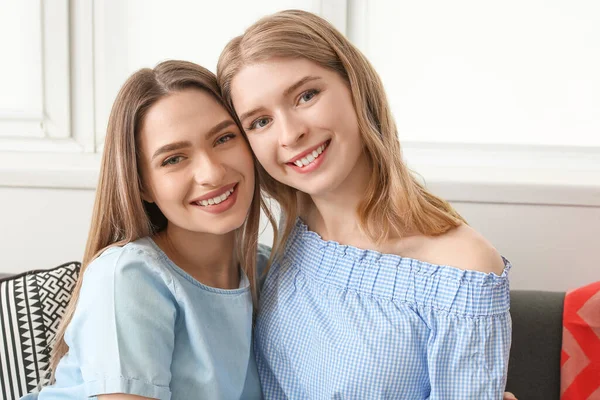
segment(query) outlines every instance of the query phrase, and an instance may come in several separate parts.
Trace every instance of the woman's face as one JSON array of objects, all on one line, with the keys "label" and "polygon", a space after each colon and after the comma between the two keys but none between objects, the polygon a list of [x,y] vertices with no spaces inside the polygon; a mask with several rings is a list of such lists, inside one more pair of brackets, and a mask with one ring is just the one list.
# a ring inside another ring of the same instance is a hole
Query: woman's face
[{"label": "woman's face", "polygon": [[278,58],[246,66],[239,71],[231,83],[233,104],[247,134],[251,147],[262,166],[275,179],[312,196],[323,196],[343,188],[342,184],[352,177],[357,168],[362,168],[365,163],[358,163],[365,158],[361,137],[349,87],[346,81],[337,73],[305,59]]},{"label": "woman's face", "polygon": [[217,234],[229,233],[242,225],[246,218],[254,193],[254,170],[251,152],[236,124],[227,111],[209,93],[196,89],[187,89],[169,95],[161,99],[150,108],[145,117],[140,131],[139,144],[141,152],[140,164],[144,187],[144,199],[157,205],[169,222],[169,229],[178,228],[188,231]]}]

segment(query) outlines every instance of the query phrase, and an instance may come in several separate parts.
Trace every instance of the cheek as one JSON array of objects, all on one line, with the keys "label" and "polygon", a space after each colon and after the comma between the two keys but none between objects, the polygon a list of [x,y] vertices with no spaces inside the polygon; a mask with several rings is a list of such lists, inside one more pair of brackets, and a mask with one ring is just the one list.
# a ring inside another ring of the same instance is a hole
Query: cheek
[{"label": "cheek", "polygon": [[348,126],[349,113],[352,109],[349,110],[346,105],[334,96],[329,96],[331,97],[324,98],[312,107],[309,108],[302,114],[304,125],[311,128],[316,128],[335,131],[344,130]]},{"label": "cheek", "polygon": [[265,166],[265,165],[273,162],[272,160],[276,159],[276,147],[272,145],[272,141],[265,136],[267,135],[263,135],[260,139],[257,137],[249,139],[250,145],[254,154],[258,160],[261,165]]},{"label": "cheek", "polygon": [[154,178],[152,186],[154,194],[158,200],[170,200],[178,196],[182,192],[184,184],[183,180],[184,180],[183,174],[172,173],[159,176]]},{"label": "cheek", "polygon": [[224,154],[223,162],[226,164],[233,165],[232,162],[235,162],[235,167],[238,171],[249,172],[253,173],[254,169],[254,162],[251,149],[246,142],[240,140],[239,144]]},{"label": "cheek", "polygon": [[344,106],[333,108],[332,109],[336,110],[335,114],[330,114],[330,118],[333,117],[330,121],[333,126],[337,126],[337,130],[344,133],[345,139],[350,140],[360,140],[360,136],[357,116],[353,106],[349,103],[344,105]]}]

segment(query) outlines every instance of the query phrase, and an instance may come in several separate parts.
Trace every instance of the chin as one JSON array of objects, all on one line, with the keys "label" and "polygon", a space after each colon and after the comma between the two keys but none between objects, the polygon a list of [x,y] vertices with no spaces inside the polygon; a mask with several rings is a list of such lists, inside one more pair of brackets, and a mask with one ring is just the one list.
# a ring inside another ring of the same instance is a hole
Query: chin
[{"label": "chin", "polygon": [[305,181],[298,184],[288,183],[289,186],[293,187],[297,190],[310,196],[319,196],[327,193],[331,191],[335,187],[334,183],[330,180],[326,181],[321,179],[309,182]]},{"label": "chin", "polygon": [[220,223],[216,223],[211,233],[219,235],[225,235],[230,233],[242,227],[246,219],[245,215],[241,216],[230,216],[233,218],[228,218]]},{"label": "chin", "polygon": [[196,233],[214,235],[226,235],[241,227],[244,223],[246,218],[246,214],[235,212],[237,213],[224,216],[218,216],[217,218],[203,219],[205,218],[190,221],[189,219],[186,224],[180,226],[185,230]]}]

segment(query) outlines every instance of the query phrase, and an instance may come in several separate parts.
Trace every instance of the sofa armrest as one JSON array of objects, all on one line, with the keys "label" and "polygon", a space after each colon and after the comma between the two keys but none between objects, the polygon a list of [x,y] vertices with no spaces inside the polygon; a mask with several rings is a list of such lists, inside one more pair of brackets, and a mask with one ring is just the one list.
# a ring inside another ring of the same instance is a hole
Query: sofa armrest
[{"label": "sofa armrest", "polygon": [[559,400],[560,394],[560,362],[562,342],[562,328],[563,308],[565,293],[557,292],[531,291],[518,291],[511,291],[511,315],[513,327],[512,343],[508,371],[507,391],[513,392],[520,399],[530,399]]}]

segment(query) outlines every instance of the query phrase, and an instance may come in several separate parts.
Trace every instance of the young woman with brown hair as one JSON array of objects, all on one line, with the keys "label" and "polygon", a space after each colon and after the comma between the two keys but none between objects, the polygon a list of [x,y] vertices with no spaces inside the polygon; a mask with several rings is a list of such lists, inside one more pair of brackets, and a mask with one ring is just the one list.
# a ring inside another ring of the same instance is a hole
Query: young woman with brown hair
[{"label": "young woman with brown hair", "polygon": [[92,397],[102,400],[148,399],[253,399],[262,397],[251,344],[253,301],[256,296],[256,269],[266,262],[268,255],[257,249],[259,214],[262,203],[251,151],[236,119],[221,99],[214,74],[193,63],[167,60],[153,69],[142,69],[131,76],[120,90],[110,115],[92,221],[81,273],[68,310],[63,319],[51,360],[55,383],[25,398],[52,399],[80,399]]}]

